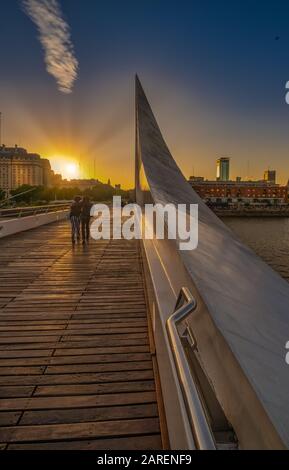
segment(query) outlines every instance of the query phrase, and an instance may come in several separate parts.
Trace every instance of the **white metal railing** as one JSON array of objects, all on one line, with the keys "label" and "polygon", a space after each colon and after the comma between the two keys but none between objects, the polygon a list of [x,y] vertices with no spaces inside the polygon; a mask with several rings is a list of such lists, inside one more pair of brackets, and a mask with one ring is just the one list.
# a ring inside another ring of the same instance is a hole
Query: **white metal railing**
[{"label": "white metal railing", "polygon": [[0,209],[0,218],[17,218],[26,217],[34,215],[43,214],[53,212],[61,211],[70,207],[69,203],[65,204],[54,204],[42,206],[28,207],[15,208],[7,209]]},{"label": "white metal railing", "polygon": [[178,323],[182,321],[195,310],[197,305],[196,301],[187,288],[182,288],[177,301],[175,312],[171,315],[167,321],[167,329],[173,356],[187,412],[192,431],[193,437],[197,448],[201,450],[216,450],[216,445],[210,425],[208,421],[207,415],[199,395],[197,387],[193,377],[191,369],[182,342],[183,337],[189,340],[192,347],[196,348],[196,341],[190,327],[186,325],[185,335],[181,336],[178,329]]}]

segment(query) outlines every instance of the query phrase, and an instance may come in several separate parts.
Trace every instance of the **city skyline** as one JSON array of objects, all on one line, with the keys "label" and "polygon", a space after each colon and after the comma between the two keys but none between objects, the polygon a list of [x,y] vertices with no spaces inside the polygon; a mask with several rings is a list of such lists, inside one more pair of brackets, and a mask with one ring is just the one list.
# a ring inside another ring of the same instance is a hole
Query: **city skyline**
[{"label": "city skyline", "polygon": [[[30,152],[26,149],[19,147],[16,143],[12,148],[3,144],[0,147],[0,157],[5,158],[3,157],[9,158],[13,155],[17,160],[20,155],[25,155],[40,159],[40,163],[47,164],[44,162],[49,162],[48,172],[52,170],[53,178],[55,177],[59,184],[60,180],[64,181],[77,180],[87,180],[92,179],[100,180],[99,176],[95,173],[96,168],[93,168],[93,174],[84,174],[81,170],[80,162],[70,160],[65,163],[62,159],[54,165],[52,160],[44,157],[37,152]],[[196,180],[201,178],[205,181],[226,181],[230,182],[235,181],[245,181],[249,182],[254,181],[269,181],[274,173],[274,183],[280,184],[277,180],[277,172],[269,166],[263,170],[263,178],[258,177],[256,178],[252,178],[248,176],[244,178],[238,175],[234,178],[231,177],[231,157],[220,157],[215,160],[217,170],[217,174],[215,178],[208,178],[206,174],[202,175],[198,174],[188,175],[189,180],[196,178]],[[218,177],[219,171],[219,163],[222,159],[229,162],[228,168],[226,171],[226,178]],[[1,177],[0,180],[0,189],[6,189],[8,188],[7,184],[1,187]],[[0,164],[0,178],[2,169]],[[112,177],[107,177],[110,182]],[[93,162],[93,166],[95,166],[95,162]],[[26,180],[23,184],[27,184]],[[119,182],[115,184],[119,186]],[[7,181],[10,178],[6,177]],[[289,181],[289,178],[286,183],[286,185]],[[15,188],[16,179],[14,186]]]},{"label": "city skyline", "polygon": [[[41,187],[49,188],[58,187],[64,187],[75,181],[76,186],[79,182],[79,190],[82,187],[93,187],[94,185],[105,184],[98,179],[94,178],[87,179],[79,177],[76,164],[71,163],[67,164],[66,173],[67,177],[63,174],[55,172],[52,168],[49,159],[42,158],[38,153],[32,153],[23,148],[16,146],[7,148],[4,144],[0,146],[0,192],[5,191],[8,195],[10,191],[15,190],[22,186]],[[107,185],[111,187],[111,180],[109,177]],[[121,188],[120,184],[116,182],[115,186]]]},{"label": "city skyline", "polygon": [[[133,79],[135,72],[139,73],[149,98],[154,102],[157,116],[169,146],[184,174],[204,174],[211,180],[215,175],[215,166],[210,164],[212,156],[227,155],[235,160],[232,178],[238,176],[256,178],[269,166],[276,168],[281,184],[286,184],[289,175],[288,152],[289,107],[285,100],[286,91],[285,86],[289,78],[288,44],[289,40],[289,6],[280,1],[268,1],[260,7],[258,1],[215,2],[147,2],[141,7],[141,15],[132,8],[133,2],[97,4],[88,1],[64,0],[59,1],[63,17],[70,29],[70,39],[78,66],[70,93],[61,92],[55,77],[47,73],[44,54],[35,22],[24,12],[22,2],[2,0],[0,39],[8,46],[0,50],[1,63],[5,64],[0,76],[0,109],[3,113],[3,141],[10,146],[16,143],[49,159],[55,169],[58,162],[80,163],[83,177],[93,177],[95,166],[97,177],[105,181],[110,177],[127,188],[133,187],[134,104]],[[13,22],[13,36],[9,33]],[[149,35],[147,28],[148,21],[150,25]]]}]

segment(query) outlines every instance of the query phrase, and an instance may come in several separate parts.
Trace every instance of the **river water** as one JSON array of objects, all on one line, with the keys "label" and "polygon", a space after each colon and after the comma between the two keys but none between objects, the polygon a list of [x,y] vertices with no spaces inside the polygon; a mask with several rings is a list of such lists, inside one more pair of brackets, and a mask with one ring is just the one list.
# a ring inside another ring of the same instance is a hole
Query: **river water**
[{"label": "river water", "polygon": [[252,217],[226,217],[221,220],[227,225],[236,233],[243,242],[249,246],[265,261],[283,277],[289,281],[289,218],[259,217],[258,218]]}]

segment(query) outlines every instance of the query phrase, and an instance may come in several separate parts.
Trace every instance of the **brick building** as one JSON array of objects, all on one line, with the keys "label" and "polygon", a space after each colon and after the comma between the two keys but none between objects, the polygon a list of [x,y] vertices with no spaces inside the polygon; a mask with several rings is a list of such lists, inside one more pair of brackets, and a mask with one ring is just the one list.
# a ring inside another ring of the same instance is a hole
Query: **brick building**
[{"label": "brick building", "polygon": [[205,201],[217,204],[254,204],[281,204],[288,203],[288,186],[282,186],[264,181],[250,181],[246,182],[238,181],[229,181],[225,182],[221,181],[202,181],[193,177],[188,181],[192,187],[199,195]]}]

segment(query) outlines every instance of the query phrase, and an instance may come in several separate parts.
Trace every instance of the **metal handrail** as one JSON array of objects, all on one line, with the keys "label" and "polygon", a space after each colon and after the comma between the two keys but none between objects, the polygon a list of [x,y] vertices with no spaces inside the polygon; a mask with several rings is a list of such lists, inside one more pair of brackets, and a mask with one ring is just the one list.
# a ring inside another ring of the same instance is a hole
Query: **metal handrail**
[{"label": "metal handrail", "polygon": [[21,218],[23,216],[35,215],[45,213],[59,211],[70,208],[70,204],[66,203],[68,204],[54,204],[42,206],[26,207],[18,208],[0,209],[0,216],[3,217],[17,217]]},{"label": "metal handrail", "polygon": [[[172,352],[181,387],[182,392],[188,415],[196,447],[201,450],[216,450],[216,445],[206,413],[199,395],[181,339],[177,326],[179,322],[183,320],[191,313],[195,310],[197,305],[196,301],[187,288],[182,288],[179,295],[176,305],[176,310],[169,318],[166,324]],[[188,325],[186,330],[193,347],[196,347],[196,341]]]}]

